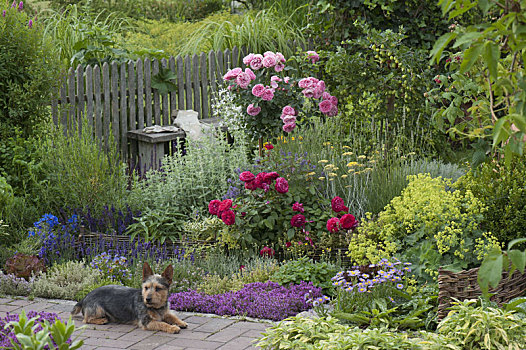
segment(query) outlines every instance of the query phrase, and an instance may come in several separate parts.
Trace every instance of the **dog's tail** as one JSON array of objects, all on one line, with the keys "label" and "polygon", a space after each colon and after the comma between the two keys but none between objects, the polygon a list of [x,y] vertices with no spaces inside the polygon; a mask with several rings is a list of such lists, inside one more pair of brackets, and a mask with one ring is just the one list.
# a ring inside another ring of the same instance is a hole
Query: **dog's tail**
[{"label": "dog's tail", "polygon": [[72,315],[75,315],[81,312],[82,308],[82,301],[81,301],[76,304],[71,312]]}]

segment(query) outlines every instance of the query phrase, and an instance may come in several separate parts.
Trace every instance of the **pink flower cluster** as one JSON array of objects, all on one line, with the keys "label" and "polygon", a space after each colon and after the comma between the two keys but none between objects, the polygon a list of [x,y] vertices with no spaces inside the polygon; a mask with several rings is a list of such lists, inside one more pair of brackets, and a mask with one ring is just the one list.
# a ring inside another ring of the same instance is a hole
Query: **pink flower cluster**
[{"label": "pink flower cluster", "polygon": [[[358,223],[356,219],[352,214],[348,214],[349,208],[345,206],[342,198],[335,196],[331,201],[331,208],[339,216],[330,218],[327,222],[326,227],[329,232],[335,233],[342,229],[345,230],[351,230],[358,226]],[[341,213],[346,213],[342,215]]]},{"label": "pink flower cluster", "polygon": [[263,54],[264,55],[251,53],[243,58],[243,62],[246,66],[250,66],[254,70],[258,70],[262,68],[274,68],[275,72],[280,72],[284,69],[286,60],[282,54],[278,52],[275,53],[268,51]]},{"label": "pink flower cluster", "polygon": [[314,51],[307,51],[306,54],[308,59],[310,59],[313,64],[319,61],[319,55]]},{"label": "pink flower cluster", "polygon": [[284,124],[282,129],[286,132],[291,132],[296,126],[296,112],[294,108],[288,105],[284,107],[283,106],[281,118]]},{"label": "pink flower cluster", "polygon": [[231,208],[236,208],[232,206],[232,202],[233,203],[231,199],[226,199],[222,201],[216,200],[210,201],[208,207],[210,215],[215,215],[219,217],[226,225],[233,225],[235,222],[235,213]]},{"label": "pink flower cluster", "polygon": [[251,82],[257,78],[253,71],[249,68],[246,68],[244,72],[241,68],[237,67],[230,70],[224,75],[223,79],[227,81],[234,80],[237,85],[243,89],[247,89]]},{"label": "pink flower cluster", "polygon": [[338,111],[337,105],[338,101],[336,97],[332,96],[327,92],[325,91],[326,87],[324,81],[313,77],[309,77],[301,79],[298,83],[298,86],[303,89],[302,92],[305,97],[310,98],[322,98],[322,101],[318,104],[319,108],[322,113],[329,116],[333,116],[337,115]]},{"label": "pink flower cluster", "polygon": [[256,84],[252,89],[252,94],[257,97],[260,97],[262,100],[267,101],[271,101],[274,97],[275,89],[271,87],[267,86],[262,85],[264,84]]}]

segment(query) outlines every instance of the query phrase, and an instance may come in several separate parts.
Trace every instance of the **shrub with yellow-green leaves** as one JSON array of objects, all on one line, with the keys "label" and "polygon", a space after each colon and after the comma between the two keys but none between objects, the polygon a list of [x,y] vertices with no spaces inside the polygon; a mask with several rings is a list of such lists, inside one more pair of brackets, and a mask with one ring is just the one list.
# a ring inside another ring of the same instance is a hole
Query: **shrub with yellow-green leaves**
[{"label": "shrub with yellow-green leaves", "polygon": [[349,255],[358,263],[363,264],[378,261],[382,258],[401,254],[411,261],[420,265],[424,265],[423,269],[427,272],[435,271],[437,267],[447,265],[457,268],[465,268],[477,264],[491,247],[499,243],[489,232],[483,232],[480,227],[486,209],[483,203],[473,195],[471,191],[456,191],[450,180],[439,178],[432,178],[428,173],[408,176],[409,183],[399,196],[394,198],[374,220],[369,214],[349,244]]}]

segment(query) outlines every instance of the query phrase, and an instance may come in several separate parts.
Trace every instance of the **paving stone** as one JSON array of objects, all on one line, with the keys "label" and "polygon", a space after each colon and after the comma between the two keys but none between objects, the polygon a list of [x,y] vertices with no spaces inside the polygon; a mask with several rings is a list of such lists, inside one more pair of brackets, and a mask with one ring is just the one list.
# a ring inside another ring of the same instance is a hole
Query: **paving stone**
[{"label": "paving stone", "polygon": [[90,350],[95,349],[98,347],[91,345],[84,345],[79,348],[81,350]]},{"label": "paving stone", "polygon": [[85,339],[84,344],[89,345],[93,345],[99,347],[114,347],[118,348],[125,349],[135,344],[135,342],[131,341],[121,340],[111,339],[97,338],[91,337]]},{"label": "paving stone", "polygon": [[225,319],[217,318],[209,318],[209,321],[198,327],[192,330],[196,331],[209,332],[214,333],[219,331],[237,322],[236,320]]},{"label": "paving stone", "polygon": [[268,328],[274,325],[275,324],[269,323],[263,323],[251,322],[241,321],[236,324],[236,327],[244,329],[252,330],[256,330],[263,331]]},{"label": "paving stone", "polygon": [[181,338],[190,339],[204,340],[208,337],[209,337],[211,333],[206,332],[192,331],[188,331],[188,329],[183,329],[178,335],[177,333],[177,337]]},{"label": "paving stone", "polygon": [[36,302],[25,299],[16,299],[18,300],[13,300],[5,304],[12,305],[14,305],[20,307],[24,307],[34,303]]},{"label": "paving stone", "polygon": [[20,308],[18,307],[20,306],[4,304],[0,304],[0,312],[12,312]]},{"label": "paving stone", "polygon": [[221,331],[211,335],[205,340],[209,341],[228,342],[244,333],[247,330],[236,328],[235,329],[235,324],[226,328],[221,330]]},{"label": "paving stone", "polygon": [[138,342],[135,342],[129,349],[144,350],[149,350],[156,349],[162,345],[174,339],[174,335],[163,335],[166,333],[154,333],[150,332],[150,336],[149,336]]},{"label": "paving stone", "polygon": [[[125,333],[121,332],[107,331],[96,330],[88,329],[89,330],[85,330],[82,334],[82,336],[109,339],[117,339],[122,337]],[[126,340],[128,339],[123,339]]]},{"label": "paving stone", "polygon": [[224,350],[243,350],[253,345],[253,338],[243,337],[238,337],[219,348],[217,349]]},{"label": "paving stone", "polygon": [[186,318],[185,320],[187,323],[198,324],[202,324],[207,322],[211,319],[209,318],[200,316],[196,316],[194,315]]},{"label": "paving stone", "polygon": [[130,332],[126,333],[123,334],[119,339],[130,341],[138,342],[143,340],[151,336],[153,332],[137,329]]},{"label": "paving stone", "polygon": [[263,331],[257,330],[249,330],[242,333],[243,338],[244,337],[255,338],[259,338],[261,335]]},{"label": "paving stone", "polygon": [[166,344],[166,345],[173,346],[177,346],[185,348],[189,347],[203,350],[210,349],[217,349],[221,346],[225,344],[224,343],[218,342],[213,342],[204,340],[200,340],[188,339],[179,338],[177,339],[172,341]]}]

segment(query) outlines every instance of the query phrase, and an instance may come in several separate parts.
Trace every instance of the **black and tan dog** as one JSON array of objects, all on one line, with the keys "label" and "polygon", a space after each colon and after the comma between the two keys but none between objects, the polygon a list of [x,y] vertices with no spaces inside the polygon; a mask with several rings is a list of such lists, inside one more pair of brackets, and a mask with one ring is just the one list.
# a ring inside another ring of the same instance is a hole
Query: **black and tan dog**
[{"label": "black and tan dog", "polygon": [[118,323],[131,324],[136,324],[146,330],[161,331],[172,333],[178,333],[181,328],[186,328],[187,324],[176,316],[168,307],[169,287],[172,281],[173,273],[173,268],[170,264],[161,275],[154,274],[149,264],[145,262],[143,266],[143,277],[142,290],[122,286],[110,285],[100,287],[92,291],[82,300],[76,304],[72,312],[73,316],[82,311],[85,323],[94,324]]}]

